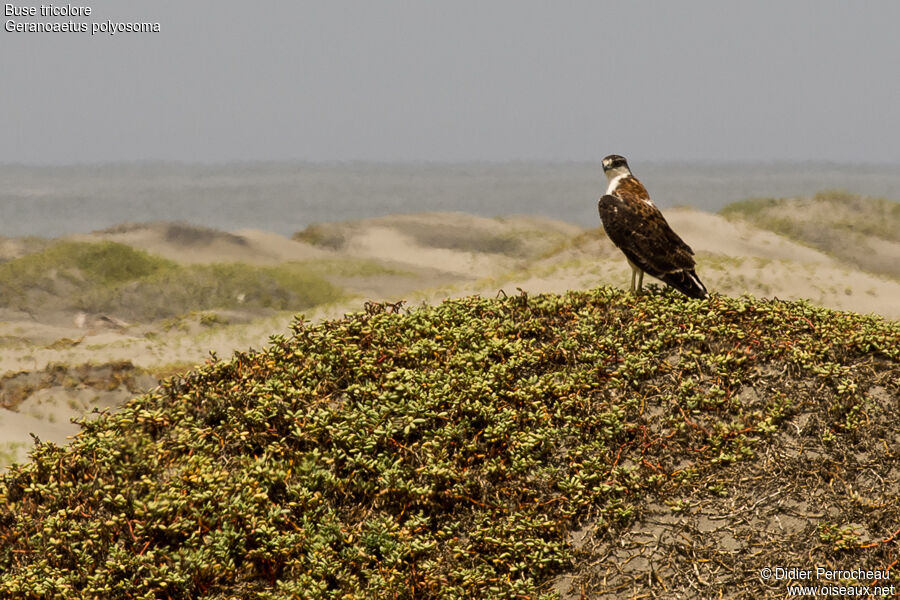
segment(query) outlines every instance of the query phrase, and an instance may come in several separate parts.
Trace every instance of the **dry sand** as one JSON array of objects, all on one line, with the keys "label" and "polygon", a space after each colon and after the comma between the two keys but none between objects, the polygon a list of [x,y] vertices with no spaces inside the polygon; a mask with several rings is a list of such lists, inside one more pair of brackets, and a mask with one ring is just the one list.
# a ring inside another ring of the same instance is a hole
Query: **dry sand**
[{"label": "dry sand", "polygon": [[[323,247],[255,229],[226,233],[174,224],[129,225],[79,236],[74,239],[118,241],[182,263],[239,262],[258,265],[349,257],[372,259],[393,270],[388,273],[334,276],[337,283],[360,295],[339,305],[320,307],[306,315],[310,319],[332,318],[361,309],[365,300],[405,300],[410,304],[475,293],[493,296],[500,291],[555,292],[606,285],[628,288],[631,270],[600,229],[587,231],[567,223],[535,217],[492,219],[452,213],[393,216],[328,226],[328,233],[341,241],[334,247]],[[697,252],[698,273],[710,290],[731,295],[749,294],[784,299],[806,298],[824,306],[900,319],[900,281],[858,270],[816,250],[743,223],[688,209],[667,210],[668,221]],[[194,318],[168,330],[157,324],[123,324],[94,315],[60,315],[51,322],[35,322],[27,313],[0,312],[0,373],[37,372],[53,364],[75,365],[125,361],[154,372],[171,372],[204,362],[212,351],[225,358],[234,350],[263,347],[271,334],[286,332],[293,314],[281,313],[205,328]],[[0,464],[23,459],[34,431],[42,440],[63,442],[79,429],[68,420],[97,408],[114,407],[135,394],[121,387],[103,394],[83,387],[54,386],[37,389],[13,410],[0,409]],[[7,258],[29,251],[31,244],[5,239],[3,249]]]},{"label": "dry sand", "polygon": [[74,241],[112,241],[128,245],[179,263],[188,264],[223,262],[239,262],[256,265],[267,265],[290,261],[300,261],[321,258],[331,253],[306,243],[296,241],[274,233],[251,229],[228,233],[195,226],[176,223],[154,223],[150,224],[128,224],[87,234],[68,236]]}]

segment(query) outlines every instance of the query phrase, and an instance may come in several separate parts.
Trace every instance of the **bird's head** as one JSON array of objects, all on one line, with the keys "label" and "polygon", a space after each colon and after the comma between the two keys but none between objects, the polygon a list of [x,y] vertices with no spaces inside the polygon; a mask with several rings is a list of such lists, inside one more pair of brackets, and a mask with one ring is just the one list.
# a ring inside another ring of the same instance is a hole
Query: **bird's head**
[{"label": "bird's head", "polygon": [[613,154],[606,157],[602,160],[602,165],[605,175],[611,180],[617,176],[631,174],[630,170],[626,160],[623,156]]}]

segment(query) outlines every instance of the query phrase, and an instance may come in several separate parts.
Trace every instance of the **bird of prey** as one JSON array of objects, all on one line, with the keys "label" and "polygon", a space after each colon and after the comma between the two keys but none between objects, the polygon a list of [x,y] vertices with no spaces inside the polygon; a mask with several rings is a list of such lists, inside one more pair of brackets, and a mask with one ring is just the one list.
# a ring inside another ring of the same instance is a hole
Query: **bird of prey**
[{"label": "bird of prey", "polygon": [[707,298],[708,292],[695,272],[694,252],[671,228],[658,208],[653,204],[646,189],[632,173],[624,156],[610,155],[603,159],[602,166],[609,183],[606,193],[599,199],[598,208],[604,229],[611,240],[625,255],[632,269],[631,292],[635,291],[636,279],[638,292],[642,289],[643,275],[647,273],[692,298]]}]

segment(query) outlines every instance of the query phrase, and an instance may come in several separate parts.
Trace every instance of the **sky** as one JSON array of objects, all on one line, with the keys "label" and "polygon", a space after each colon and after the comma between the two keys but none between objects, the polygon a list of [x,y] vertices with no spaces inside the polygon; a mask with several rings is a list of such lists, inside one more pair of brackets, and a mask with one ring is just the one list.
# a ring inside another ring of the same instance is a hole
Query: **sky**
[{"label": "sky", "polygon": [[[0,37],[0,163],[57,164],[135,161],[215,162],[285,160],[322,161],[597,161],[612,152],[647,161],[817,161],[900,164],[900,2],[817,0],[735,2],[719,1],[357,0],[283,1],[267,0],[75,0],[71,5],[91,7],[90,16],[62,17],[4,16]],[[9,23],[70,21],[78,23],[159,23],[159,33],[8,32]],[[41,7],[40,0],[13,0],[13,7]]]}]

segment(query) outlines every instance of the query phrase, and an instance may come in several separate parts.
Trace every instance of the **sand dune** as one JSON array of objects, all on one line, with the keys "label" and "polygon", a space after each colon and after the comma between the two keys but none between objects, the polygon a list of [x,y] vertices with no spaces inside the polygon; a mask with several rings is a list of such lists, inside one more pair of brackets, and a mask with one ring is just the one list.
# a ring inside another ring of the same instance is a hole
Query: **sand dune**
[{"label": "sand dune", "polygon": [[[605,285],[627,288],[631,273],[624,259],[599,228],[589,230],[542,217],[483,218],[453,212],[394,216],[314,226],[290,238],[269,232],[248,229],[229,233],[180,224],[127,225],[73,237],[85,241],[116,241],[183,264],[238,262],[254,265],[274,265],[290,261],[319,261],[330,280],[357,297],[307,312],[308,319],[330,318],[361,309],[364,300],[406,300],[409,304],[474,293],[494,296],[498,291],[559,292]],[[270,334],[286,332],[293,312],[208,318],[194,314],[172,323],[120,323],[113,328],[115,316],[64,314],[39,322],[27,311],[0,309],[0,373],[37,372],[52,364],[76,365],[124,360],[150,372],[169,373],[204,362],[211,350],[224,357],[234,350],[266,345]],[[749,294],[786,299],[806,298],[824,306],[900,319],[900,281],[861,270],[813,248],[746,223],[690,209],[666,210],[669,223],[696,250],[699,274],[711,291],[731,295]],[[103,403],[113,405],[129,397],[129,390],[120,388],[112,396],[77,387],[51,386],[38,389],[10,410],[0,409],[0,462],[24,459],[32,430],[43,439],[62,442],[77,429],[68,418]],[[32,241],[5,240],[2,248],[5,261],[43,247]],[[381,268],[346,268],[363,259]]]},{"label": "sand dune", "polygon": [[184,264],[199,264],[219,262],[241,262],[249,264],[276,264],[287,261],[299,261],[319,258],[330,253],[321,249],[274,233],[250,229],[229,233],[194,225],[179,223],[149,223],[145,224],[126,224],[104,230],[68,237],[77,241],[111,241],[121,243]]},{"label": "sand dune", "polygon": [[777,234],[755,227],[745,222],[735,222],[718,215],[687,208],[679,208],[666,211],[666,218],[674,230],[689,243],[696,253],[745,258],[759,258],[817,264],[838,264],[834,260],[817,250],[797,243]]},{"label": "sand dune", "polygon": [[818,193],[812,196],[787,198],[753,199],[735,203],[724,208],[722,214],[783,234],[864,270],[894,278],[900,277],[900,214],[900,204],[884,198],[862,196],[843,191],[833,190]]},{"label": "sand dune", "polygon": [[[667,220],[696,252],[698,273],[710,291],[733,296],[744,294],[785,299],[810,299],[813,303],[835,309],[878,314],[893,319],[900,319],[900,281],[860,270],[814,249],[797,243],[777,234],[719,216],[690,209],[667,210]],[[486,282],[486,286],[519,287],[530,292],[556,292],[599,285],[630,286],[630,270],[622,256],[599,229],[583,237],[578,245],[538,262],[527,271],[509,273],[498,280]],[[656,282],[652,277],[644,282]]]},{"label": "sand dune", "polygon": [[515,216],[499,219],[494,219],[458,213],[425,213],[410,215],[397,215],[344,223],[321,224],[296,235],[300,239],[320,239],[322,244],[349,255],[388,261],[392,263],[431,269],[466,277],[483,277],[513,268],[521,262],[550,249],[568,238],[581,232],[580,227],[554,219],[528,216]]}]

